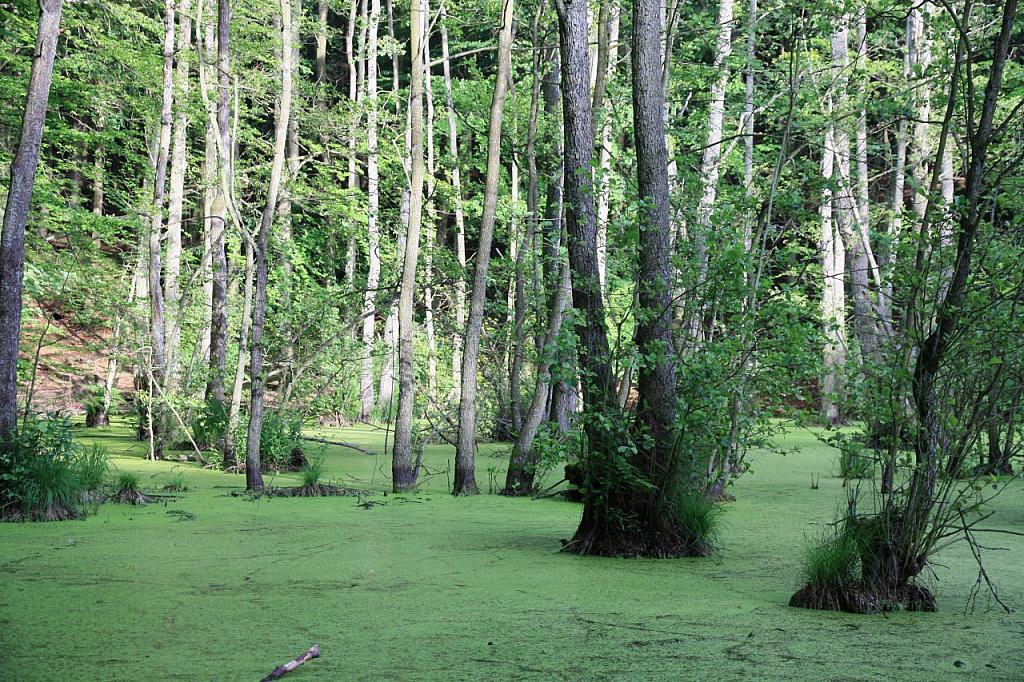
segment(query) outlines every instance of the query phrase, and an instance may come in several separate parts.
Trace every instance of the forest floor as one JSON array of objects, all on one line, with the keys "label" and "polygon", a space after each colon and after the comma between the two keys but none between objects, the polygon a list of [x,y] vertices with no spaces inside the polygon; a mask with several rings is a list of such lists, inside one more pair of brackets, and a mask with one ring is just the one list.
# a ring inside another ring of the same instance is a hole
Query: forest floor
[{"label": "forest floor", "polygon": [[[578,557],[559,553],[559,539],[572,536],[582,507],[558,498],[536,501],[489,495],[456,499],[447,494],[446,468],[454,453],[447,446],[428,447],[426,461],[434,472],[417,495],[384,495],[390,470],[382,432],[363,427],[317,430],[324,437],[358,443],[381,453],[376,457],[333,447],[324,449],[327,476],[339,485],[376,490],[372,497],[246,499],[230,495],[244,486],[243,479],[185,464],[146,461],[123,427],[84,436],[108,446],[118,469],[139,472],[145,486],[155,491],[179,471],[193,490],[145,507],[104,504],[84,521],[0,525],[0,665],[19,680],[255,680],[317,643],[323,655],[289,676],[288,680],[464,680],[487,679],[644,680],[671,679],[1020,680],[1024,652],[1024,537],[988,534],[984,544],[1010,549],[985,553],[986,565],[1004,601],[1019,610],[1008,615],[983,593],[973,610],[966,607],[979,571],[963,542],[941,553],[932,579],[940,612],[862,616],[791,609],[786,602],[798,587],[802,543],[844,503],[842,481],[834,476],[836,454],[806,432],[791,432],[782,444],[801,449],[794,454],[754,453],[753,470],[736,485],[736,501],[727,505],[720,555],[707,559],[623,560]],[[1015,482],[992,506],[998,513],[984,525],[1024,532],[1024,485]],[[477,477],[486,492],[490,470],[501,482],[507,446],[482,446]],[[273,485],[295,485],[296,475],[280,475]],[[811,489],[811,475],[820,475],[819,489]],[[385,503],[364,508],[360,501]]]}]

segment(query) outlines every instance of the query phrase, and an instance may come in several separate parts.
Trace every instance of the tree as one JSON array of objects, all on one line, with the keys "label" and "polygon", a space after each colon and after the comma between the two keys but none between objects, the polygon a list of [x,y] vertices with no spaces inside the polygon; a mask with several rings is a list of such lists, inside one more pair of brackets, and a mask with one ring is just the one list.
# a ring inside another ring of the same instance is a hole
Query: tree
[{"label": "tree", "polygon": [[10,172],[10,183],[0,239],[0,447],[7,447],[17,428],[18,411],[17,388],[17,370],[21,324],[23,279],[24,275],[25,230],[27,225],[46,115],[60,23],[62,0],[40,0],[40,12],[36,44],[25,104],[18,147]]},{"label": "tree", "polygon": [[504,102],[510,79],[514,0],[503,0],[498,47],[498,64],[491,104],[488,136],[487,167],[484,194],[484,205],[464,344],[459,411],[459,427],[453,489],[455,495],[479,494],[475,478],[477,373],[490,252],[496,218],[498,186],[500,174],[501,132]]},{"label": "tree", "polygon": [[413,308],[422,214],[424,177],[423,122],[423,44],[425,19],[421,0],[411,0],[410,17],[410,50],[412,57],[409,112],[410,122],[410,147],[409,216],[398,305],[399,353],[399,393],[392,458],[392,486],[395,493],[408,490],[415,486],[418,475],[418,463],[414,465],[412,458],[412,434],[415,384],[414,369],[414,331]]},{"label": "tree", "polygon": [[264,332],[267,304],[267,289],[269,261],[270,231],[276,214],[285,158],[293,94],[292,33],[291,0],[280,0],[281,22],[281,88],[278,101],[274,132],[274,150],[266,199],[261,218],[255,246],[256,268],[255,302],[253,308],[250,372],[250,408],[246,454],[246,489],[251,491],[263,488],[261,469],[260,449],[263,424],[265,377],[263,373],[264,345]]}]

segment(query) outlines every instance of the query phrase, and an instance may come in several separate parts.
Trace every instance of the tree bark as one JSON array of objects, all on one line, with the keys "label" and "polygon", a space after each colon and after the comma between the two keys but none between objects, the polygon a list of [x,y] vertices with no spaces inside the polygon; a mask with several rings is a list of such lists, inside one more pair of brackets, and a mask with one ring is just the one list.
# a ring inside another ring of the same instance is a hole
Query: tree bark
[{"label": "tree bark", "polygon": [[398,310],[399,348],[399,393],[392,458],[392,487],[396,493],[415,487],[418,471],[412,460],[412,439],[414,396],[414,331],[413,308],[422,213],[424,176],[423,125],[423,47],[425,19],[421,0],[410,0],[410,51],[412,58],[410,81],[410,156],[411,164],[409,198],[409,216]]},{"label": "tree bark", "polygon": [[499,31],[496,76],[490,111],[486,175],[481,222],[473,285],[465,337],[454,482],[453,495],[479,494],[479,490],[475,479],[477,366],[480,346],[490,253],[496,218],[498,186],[500,178],[501,130],[505,98],[510,80],[514,0],[503,0]]},{"label": "tree bark", "polygon": [[179,280],[181,267],[184,186],[187,169],[188,113],[190,84],[189,79],[191,36],[190,0],[179,0],[178,15],[178,32],[176,58],[177,104],[174,115],[167,223],[166,269],[164,275],[164,297],[167,313],[167,322],[165,340],[167,364],[164,387],[164,394],[172,395],[178,383],[181,328],[182,299]]},{"label": "tree bark", "polygon": [[[698,297],[703,296],[707,280],[709,263],[708,242],[717,191],[722,152],[723,123],[725,106],[725,90],[729,80],[728,59],[731,54],[731,36],[733,17],[733,0],[720,0],[717,22],[718,32],[713,68],[718,77],[712,84],[707,122],[707,135],[700,170],[701,197],[698,207],[698,219],[695,233],[696,247]],[[691,337],[701,338],[703,334],[701,319],[703,313],[700,306],[693,306],[690,324]]]},{"label": "tree bark", "polygon": [[36,45],[27,92],[18,147],[10,169],[10,181],[0,240],[0,448],[7,448],[17,429],[17,367],[21,322],[22,296],[24,272],[24,242],[47,108],[57,41],[60,29],[61,0],[40,0],[40,12]]},{"label": "tree bark", "polygon": [[378,223],[379,207],[378,131],[377,90],[378,70],[376,57],[378,49],[378,29],[380,13],[380,0],[371,0],[369,19],[367,50],[368,55],[366,89],[367,111],[367,154],[368,202],[367,221],[368,243],[368,266],[366,290],[364,297],[362,336],[364,355],[362,362],[360,385],[360,421],[367,421],[371,418],[374,405],[374,347],[376,324],[375,316],[376,306],[375,302],[380,281],[380,231]]},{"label": "tree bark", "polygon": [[291,0],[280,0],[282,46],[281,87],[277,108],[278,114],[275,124],[274,151],[266,200],[263,210],[256,242],[256,285],[253,312],[250,371],[250,408],[246,454],[246,489],[250,491],[260,489],[264,486],[261,472],[260,449],[263,420],[265,378],[263,374],[263,336],[266,316],[269,258],[270,232],[278,205],[278,199],[285,158],[293,93],[292,62],[292,35]]},{"label": "tree bark", "polygon": [[171,140],[174,93],[175,7],[173,0],[166,0],[164,12],[163,65],[163,85],[154,191],[151,206],[151,219],[148,244],[149,250],[148,288],[150,303],[150,341],[148,389],[148,416],[150,424],[150,459],[159,459],[163,457],[166,421],[161,407],[157,405],[158,400],[162,401],[159,390],[164,384],[166,367],[164,306],[162,283],[162,256],[161,241],[164,224],[163,217],[168,161]]},{"label": "tree bark", "polygon": [[447,113],[449,153],[452,158],[452,166],[450,176],[454,198],[452,207],[454,215],[456,232],[455,236],[456,256],[459,267],[455,284],[455,331],[453,335],[453,398],[458,402],[461,394],[463,351],[463,339],[462,335],[466,322],[466,283],[465,279],[466,259],[465,226],[459,156],[457,114],[454,105],[447,25],[446,2],[441,2],[440,13],[442,59]]},{"label": "tree bark", "polygon": [[[230,123],[230,33],[231,13],[229,0],[218,0],[217,49],[218,99],[216,113],[216,130],[212,132],[217,143],[217,168],[218,186],[214,197],[210,223],[212,255],[212,292],[210,358],[210,372],[206,389],[206,400],[218,404],[222,409],[226,404],[225,380],[227,368],[226,363],[228,337],[228,267],[226,249],[226,234],[229,194],[233,185],[232,138]],[[222,453],[224,467],[234,466],[235,460],[230,434],[224,434],[218,446]]]}]

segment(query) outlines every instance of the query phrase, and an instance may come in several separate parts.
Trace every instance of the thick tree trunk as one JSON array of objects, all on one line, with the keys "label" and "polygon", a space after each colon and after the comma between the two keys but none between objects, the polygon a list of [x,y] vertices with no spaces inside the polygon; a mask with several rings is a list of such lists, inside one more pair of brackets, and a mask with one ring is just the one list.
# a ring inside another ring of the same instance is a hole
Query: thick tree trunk
[{"label": "thick tree trunk", "polygon": [[496,79],[491,103],[488,139],[487,165],[481,222],[473,285],[465,337],[459,412],[459,422],[453,494],[459,495],[480,493],[475,479],[477,372],[490,253],[496,218],[498,186],[500,178],[501,130],[505,99],[510,79],[514,0],[503,0],[499,31]]},{"label": "thick tree trunk", "polygon": [[292,62],[292,35],[291,0],[280,0],[282,46],[281,85],[275,124],[274,151],[266,200],[263,210],[256,242],[256,286],[253,313],[250,373],[250,408],[246,454],[246,490],[257,490],[263,487],[261,471],[260,449],[263,419],[265,378],[263,374],[263,336],[266,318],[270,233],[277,207],[286,151],[293,93]]},{"label": "thick tree trunk", "polygon": [[24,242],[47,108],[60,23],[62,0],[41,0],[37,39],[27,92],[18,147],[10,169],[10,181],[0,240],[0,448],[6,448],[17,428],[17,367],[20,331],[24,269]]},{"label": "thick tree trunk", "polygon": [[411,164],[409,198],[409,219],[406,240],[398,312],[399,348],[399,393],[392,458],[392,487],[395,492],[409,490],[415,485],[418,471],[412,460],[412,439],[414,396],[414,330],[413,309],[423,201],[424,169],[423,128],[423,50],[425,19],[421,0],[410,0],[410,50],[412,57],[410,80],[410,154]]},{"label": "thick tree trunk", "polygon": [[584,420],[587,448],[585,465],[588,487],[583,519],[569,549],[589,554],[593,530],[603,524],[602,511],[607,509],[598,499],[600,491],[596,490],[604,476],[609,454],[617,452],[621,416],[617,406],[614,379],[612,375],[596,248],[596,226],[591,166],[593,154],[593,128],[589,85],[587,43],[587,13],[585,0],[560,0],[556,3],[559,19],[564,129],[564,180],[566,211],[566,229],[572,280],[573,305],[580,317],[577,352],[583,380],[582,387],[587,416]]},{"label": "thick tree trunk", "polygon": [[367,421],[371,418],[374,404],[374,359],[373,354],[376,326],[375,314],[376,308],[375,302],[380,281],[380,230],[378,222],[379,206],[378,132],[377,89],[378,72],[376,55],[378,50],[378,29],[380,13],[380,0],[371,0],[368,33],[368,55],[366,89],[367,111],[367,154],[368,202],[367,221],[368,243],[368,266],[366,290],[364,297],[362,332],[363,352],[360,385],[360,421]]}]

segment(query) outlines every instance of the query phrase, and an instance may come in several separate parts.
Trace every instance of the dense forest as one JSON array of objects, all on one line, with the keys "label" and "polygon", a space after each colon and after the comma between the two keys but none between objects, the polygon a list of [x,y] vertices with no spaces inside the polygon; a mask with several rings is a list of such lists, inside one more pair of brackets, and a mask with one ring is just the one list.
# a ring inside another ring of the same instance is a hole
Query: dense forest
[{"label": "dense forest", "polygon": [[[470,0],[470,7],[429,0],[164,0],[13,0],[0,4],[0,188],[6,195],[0,258],[0,514],[7,520],[69,519],[109,497],[147,498],[124,474],[110,488],[107,457],[88,435],[124,427],[147,459],[243,475],[249,501],[280,493],[272,478],[298,471],[305,495],[348,493],[324,480],[316,447],[386,451],[384,494],[414,494],[439,474],[457,509],[482,490],[513,497],[571,496],[582,503],[580,524],[562,540],[564,553],[613,557],[708,557],[728,547],[720,515],[789,450],[794,430],[837,452],[842,485],[819,534],[807,539],[792,606],[855,612],[936,610],[931,575],[937,553],[962,540],[977,559],[978,589],[998,599],[999,576],[985,570],[983,530],[1019,536],[1021,519],[991,518],[1003,498],[1019,495],[1024,437],[1024,31],[1015,0],[828,0],[824,1]],[[360,424],[374,433],[373,448],[344,434]]]}]

